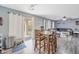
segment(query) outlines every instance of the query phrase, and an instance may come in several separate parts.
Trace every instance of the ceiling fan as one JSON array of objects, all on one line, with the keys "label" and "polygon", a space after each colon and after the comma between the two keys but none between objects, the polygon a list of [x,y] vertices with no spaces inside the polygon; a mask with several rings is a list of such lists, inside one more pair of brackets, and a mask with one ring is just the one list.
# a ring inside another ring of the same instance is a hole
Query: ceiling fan
[{"label": "ceiling fan", "polygon": [[29,6],[29,10],[35,10],[35,7],[38,5],[36,4],[32,4]]}]

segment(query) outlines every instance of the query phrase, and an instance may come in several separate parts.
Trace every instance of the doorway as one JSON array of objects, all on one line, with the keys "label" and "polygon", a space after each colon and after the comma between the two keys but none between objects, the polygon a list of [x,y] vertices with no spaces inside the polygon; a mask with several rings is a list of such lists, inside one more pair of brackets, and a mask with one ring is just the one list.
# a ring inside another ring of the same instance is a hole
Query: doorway
[{"label": "doorway", "polygon": [[27,37],[31,37],[32,35],[32,17],[26,17],[24,20],[24,36]]}]

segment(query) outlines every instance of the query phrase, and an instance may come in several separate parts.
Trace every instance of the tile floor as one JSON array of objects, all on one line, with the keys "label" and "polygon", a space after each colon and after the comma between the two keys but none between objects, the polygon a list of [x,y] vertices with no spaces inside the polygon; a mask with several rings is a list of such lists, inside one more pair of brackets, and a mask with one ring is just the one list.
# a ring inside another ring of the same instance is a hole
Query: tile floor
[{"label": "tile floor", "polygon": [[[72,36],[68,37],[69,38],[65,37],[59,38],[57,40],[57,50],[56,54],[79,54],[79,38],[77,37],[70,37]],[[34,49],[34,40],[33,39],[29,39],[29,40],[24,41],[24,43],[26,46],[26,48],[22,49],[21,50],[14,53],[12,54],[38,54],[38,52],[34,51],[33,47]]]}]

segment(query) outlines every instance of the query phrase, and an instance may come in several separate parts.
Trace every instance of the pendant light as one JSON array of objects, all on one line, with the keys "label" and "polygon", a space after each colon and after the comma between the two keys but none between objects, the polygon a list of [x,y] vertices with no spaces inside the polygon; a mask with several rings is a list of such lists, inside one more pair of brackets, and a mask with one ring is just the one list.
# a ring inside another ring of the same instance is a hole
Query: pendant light
[{"label": "pendant light", "polygon": [[66,21],[67,19],[65,15],[62,20]]}]

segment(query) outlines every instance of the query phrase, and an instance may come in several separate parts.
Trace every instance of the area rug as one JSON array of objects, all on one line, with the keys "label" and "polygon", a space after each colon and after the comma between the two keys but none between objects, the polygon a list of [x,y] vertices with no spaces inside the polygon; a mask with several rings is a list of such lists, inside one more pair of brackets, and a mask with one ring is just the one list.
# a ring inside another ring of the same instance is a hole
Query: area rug
[{"label": "area rug", "polygon": [[12,53],[19,51],[27,47],[26,46],[24,43],[21,44],[13,48],[12,49]]}]

